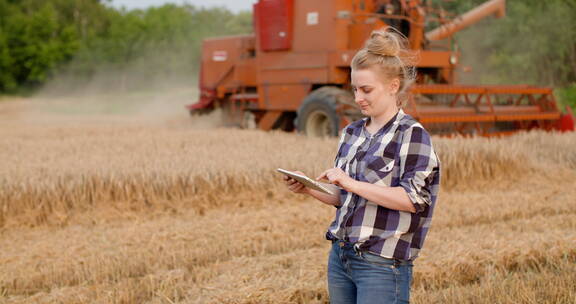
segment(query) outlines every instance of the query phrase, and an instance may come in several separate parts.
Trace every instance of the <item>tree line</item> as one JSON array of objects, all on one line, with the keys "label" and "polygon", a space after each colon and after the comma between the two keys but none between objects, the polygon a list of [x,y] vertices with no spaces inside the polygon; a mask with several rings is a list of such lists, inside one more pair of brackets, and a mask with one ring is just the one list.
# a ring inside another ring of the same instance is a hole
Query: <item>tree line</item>
[{"label": "tree line", "polygon": [[195,73],[200,54],[200,46],[202,38],[219,35],[247,33],[252,32],[252,18],[249,12],[234,14],[224,8],[201,9],[191,5],[177,5],[169,4],[159,7],[152,7],[145,10],[126,10],[112,8],[97,0],[0,0],[0,92],[15,92],[22,88],[33,88],[37,87],[56,75],[65,73],[71,79],[87,79],[102,70],[122,71],[128,67],[139,66],[138,72],[144,75],[149,74],[157,77],[175,73],[190,74]]}]

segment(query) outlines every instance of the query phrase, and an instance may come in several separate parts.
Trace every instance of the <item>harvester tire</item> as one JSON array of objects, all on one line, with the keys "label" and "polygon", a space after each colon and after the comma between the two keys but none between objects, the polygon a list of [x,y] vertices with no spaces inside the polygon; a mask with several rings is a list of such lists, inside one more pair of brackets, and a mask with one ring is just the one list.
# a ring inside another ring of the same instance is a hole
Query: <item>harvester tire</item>
[{"label": "harvester tire", "polygon": [[336,110],[338,105],[339,99],[343,96],[348,97],[349,93],[346,91],[337,87],[330,87],[322,87],[311,92],[303,101],[298,110],[295,124],[298,131],[312,137],[320,137],[337,136],[340,129],[340,118]]}]

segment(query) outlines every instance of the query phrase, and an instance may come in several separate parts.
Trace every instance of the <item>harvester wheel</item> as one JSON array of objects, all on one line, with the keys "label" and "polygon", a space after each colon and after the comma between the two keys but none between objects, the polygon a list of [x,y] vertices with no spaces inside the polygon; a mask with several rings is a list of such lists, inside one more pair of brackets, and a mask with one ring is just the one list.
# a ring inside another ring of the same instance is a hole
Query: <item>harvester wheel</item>
[{"label": "harvester wheel", "polygon": [[340,129],[340,118],[337,112],[337,106],[341,98],[350,98],[350,93],[337,87],[322,87],[311,92],[304,100],[298,110],[295,124],[298,131],[312,137],[337,136]]}]

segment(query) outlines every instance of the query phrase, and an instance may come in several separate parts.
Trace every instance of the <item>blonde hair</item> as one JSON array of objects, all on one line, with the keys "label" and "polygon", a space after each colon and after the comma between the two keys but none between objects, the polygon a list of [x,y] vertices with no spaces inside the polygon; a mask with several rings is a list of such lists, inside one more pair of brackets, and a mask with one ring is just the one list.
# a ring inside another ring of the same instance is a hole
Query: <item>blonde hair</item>
[{"label": "blonde hair", "polygon": [[415,81],[416,75],[416,70],[414,66],[417,60],[417,53],[409,49],[407,37],[391,27],[373,31],[362,49],[357,52],[351,62],[351,70],[358,70],[375,68],[386,81],[398,78],[400,82],[400,86],[396,95],[397,99],[397,107],[403,107],[407,98],[407,90],[411,84]]}]

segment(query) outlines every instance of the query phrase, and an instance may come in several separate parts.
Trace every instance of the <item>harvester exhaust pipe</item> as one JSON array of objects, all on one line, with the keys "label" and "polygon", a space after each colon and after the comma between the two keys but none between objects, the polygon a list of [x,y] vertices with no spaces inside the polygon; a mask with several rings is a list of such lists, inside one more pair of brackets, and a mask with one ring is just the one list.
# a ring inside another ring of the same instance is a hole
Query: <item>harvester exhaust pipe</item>
[{"label": "harvester exhaust pipe", "polygon": [[451,36],[455,33],[473,24],[474,24],[488,16],[494,14],[496,18],[501,18],[505,16],[506,3],[505,0],[491,0],[459,16],[452,21],[426,33],[425,36],[429,42],[430,41],[441,40]]}]

